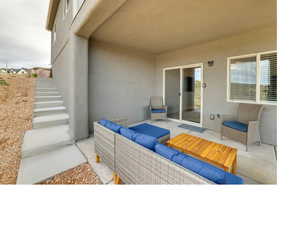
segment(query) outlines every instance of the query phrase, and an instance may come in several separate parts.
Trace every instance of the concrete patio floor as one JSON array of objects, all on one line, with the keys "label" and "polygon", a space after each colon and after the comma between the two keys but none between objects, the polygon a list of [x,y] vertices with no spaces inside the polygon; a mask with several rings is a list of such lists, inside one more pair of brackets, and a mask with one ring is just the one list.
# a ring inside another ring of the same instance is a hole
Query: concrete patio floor
[{"label": "concrete patio floor", "polygon": [[[274,147],[275,146],[263,144],[259,146],[255,145],[248,146],[248,152],[243,144],[228,139],[220,140],[220,134],[211,130],[206,130],[202,133],[192,131],[178,127],[181,123],[174,122],[169,120],[161,121],[152,121],[148,120],[144,122],[168,129],[171,131],[171,138],[176,136],[181,133],[186,133],[229,146],[233,147],[238,149],[238,170],[237,174],[243,178],[246,184],[277,184],[277,162]],[[96,155],[94,151],[94,138],[90,136],[90,138],[77,142],[77,145],[82,152],[84,154],[94,170],[100,178],[103,184],[113,184],[112,179],[112,171],[103,163],[96,163],[95,160]]]}]

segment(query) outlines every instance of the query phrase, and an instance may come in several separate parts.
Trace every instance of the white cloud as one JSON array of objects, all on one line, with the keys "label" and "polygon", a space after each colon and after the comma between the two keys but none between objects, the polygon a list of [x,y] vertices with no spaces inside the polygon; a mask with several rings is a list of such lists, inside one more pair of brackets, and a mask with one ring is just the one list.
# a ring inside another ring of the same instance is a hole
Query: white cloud
[{"label": "white cloud", "polygon": [[9,67],[24,67],[41,66],[50,64],[51,34],[45,29],[49,0],[1,0],[0,21],[0,67],[3,67],[7,63]]}]

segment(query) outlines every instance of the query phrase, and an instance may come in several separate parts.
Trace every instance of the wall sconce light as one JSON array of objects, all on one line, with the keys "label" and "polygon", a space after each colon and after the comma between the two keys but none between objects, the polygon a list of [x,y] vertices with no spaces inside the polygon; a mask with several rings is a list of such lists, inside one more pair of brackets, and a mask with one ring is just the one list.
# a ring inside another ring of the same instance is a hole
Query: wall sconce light
[{"label": "wall sconce light", "polygon": [[210,61],[208,61],[208,66],[211,67],[214,65],[214,61],[212,60]]}]

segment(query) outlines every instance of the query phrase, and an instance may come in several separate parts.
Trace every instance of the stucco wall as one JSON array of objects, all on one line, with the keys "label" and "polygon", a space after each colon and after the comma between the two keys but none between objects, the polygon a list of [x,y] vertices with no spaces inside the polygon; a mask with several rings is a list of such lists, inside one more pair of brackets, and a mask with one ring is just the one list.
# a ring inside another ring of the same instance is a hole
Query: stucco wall
[{"label": "stucco wall", "polygon": [[[156,61],[157,61],[156,74],[156,94],[163,95],[163,71],[162,73],[163,68],[196,63],[204,63],[204,80],[207,84],[207,87],[204,91],[204,111],[203,126],[218,131],[220,128],[220,120],[209,120],[209,114],[235,114],[237,107],[237,103],[229,103],[226,101],[227,69],[227,57],[272,50],[276,50],[276,28],[272,26],[264,28],[222,39],[192,46],[158,55]],[[276,112],[278,107],[274,106],[266,106],[262,116],[261,130],[263,142],[272,144],[276,144],[277,140],[276,132],[277,134]],[[207,62],[210,60],[214,60],[214,67],[208,67]]]},{"label": "stucco wall", "polygon": [[63,13],[65,0],[60,2],[57,14],[55,19],[57,38],[55,42],[53,40],[53,30],[52,33],[52,60],[53,78],[59,90],[63,97],[64,102],[70,117],[70,133],[75,140],[79,140],[88,136],[88,109],[87,90],[88,86],[87,82],[88,60],[88,40],[74,35],[72,28],[72,17],[73,1],[70,1],[69,10],[67,15],[63,18]]},{"label": "stucco wall", "polygon": [[52,63],[53,63],[64,48],[67,43],[69,39],[70,31],[71,26],[73,17],[73,1],[69,1],[70,3],[68,12],[64,17],[65,1],[67,0],[61,0],[59,4],[57,12],[54,23],[54,27],[56,28],[56,41],[54,41],[54,31],[52,31],[52,38],[51,47],[52,45],[51,54],[51,59]]},{"label": "stucco wall", "polygon": [[149,97],[154,93],[155,69],[155,58],[154,56],[137,51],[118,47],[96,41],[90,40],[89,47],[89,119],[90,129],[92,129],[92,122],[103,118],[126,117],[130,123],[144,120],[148,117],[147,110],[149,103]]}]

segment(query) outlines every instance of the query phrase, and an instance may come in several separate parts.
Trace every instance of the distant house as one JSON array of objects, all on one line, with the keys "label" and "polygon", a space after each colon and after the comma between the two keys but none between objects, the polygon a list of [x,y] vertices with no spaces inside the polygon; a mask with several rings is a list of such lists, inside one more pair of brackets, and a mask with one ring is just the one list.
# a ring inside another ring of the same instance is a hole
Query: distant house
[{"label": "distant house", "polygon": [[40,67],[36,67],[31,69],[31,74],[37,74],[39,78],[40,77],[51,77],[51,69],[47,68]]},{"label": "distant house", "polygon": [[19,69],[17,72],[17,74],[28,74],[28,71],[25,69]]},{"label": "distant house", "polygon": [[7,73],[6,69],[0,69],[0,73],[3,74],[3,73]]},{"label": "distant house", "polygon": [[17,74],[16,69],[10,68],[11,69],[7,69],[7,73],[12,74],[16,74],[16,72]]}]

